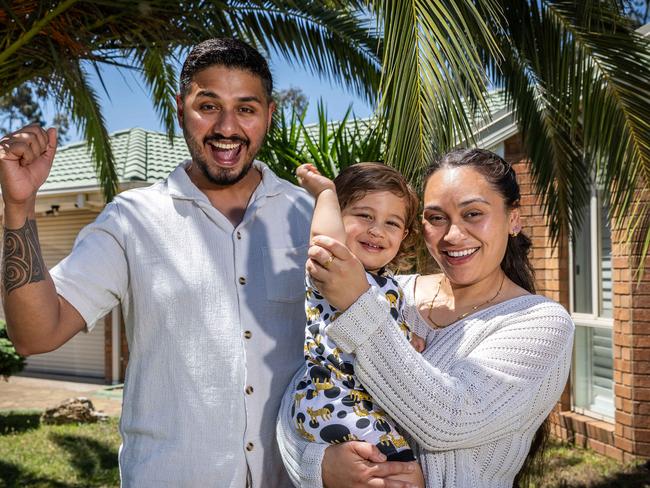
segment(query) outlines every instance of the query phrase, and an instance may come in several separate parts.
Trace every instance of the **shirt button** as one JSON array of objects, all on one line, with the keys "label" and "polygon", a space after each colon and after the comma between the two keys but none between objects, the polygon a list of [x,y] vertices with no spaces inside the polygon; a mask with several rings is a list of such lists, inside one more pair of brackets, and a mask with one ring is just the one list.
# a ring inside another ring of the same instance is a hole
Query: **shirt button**
[{"label": "shirt button", "polygon": [[237,239],[239,240],[241,239],[241,235],[240,231],[237,231],[236,234]]},{"label": "shirt button", "polygon": [[241,285],[245,285],[246,284],[246,280],[245,277],[239,277],[239,279],[238,280]]},{"label": "shirt button", "polygon": [[250,442],[246,444],[246,450],[250,452],[251,451],[254,449],[254,444],[251,442]]},{"label": "shirt button", "polygon": [[245,392],[247,395],[251,395],[252,394],[254,390],[252,386],[250,386],[250,385],[246,387]]},{"label": "shirt button", "polygon": [[246,330],[244,333],[244,338],[249,339],[252,337],[252,332],[250,330]]}]

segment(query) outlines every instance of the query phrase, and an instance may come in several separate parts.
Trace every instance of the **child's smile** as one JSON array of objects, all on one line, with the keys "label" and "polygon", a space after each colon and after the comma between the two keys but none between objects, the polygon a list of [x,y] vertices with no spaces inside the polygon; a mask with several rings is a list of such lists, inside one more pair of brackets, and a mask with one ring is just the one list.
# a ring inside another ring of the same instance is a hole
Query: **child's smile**
[{"label": "child's smile", "polygon": [[406,237],[405,224],[406,207],[404,199],[388,191],[381,191],[377,192],[371,192],[342,210],[342,216],[346,234],[346,243],[349,248],[363,264],[367,271],[376,272],[392,261],[399,251],[402,240]]}]

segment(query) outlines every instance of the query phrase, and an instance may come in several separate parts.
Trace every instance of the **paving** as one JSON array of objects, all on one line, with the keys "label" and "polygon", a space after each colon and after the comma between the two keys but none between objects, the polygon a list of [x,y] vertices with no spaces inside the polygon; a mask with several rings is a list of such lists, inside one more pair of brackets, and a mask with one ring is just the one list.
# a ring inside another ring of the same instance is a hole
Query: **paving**
[{"label": "paving", "polygon": [[12,376],[5,382],[0,377],[0,410],[25,410],[30,409],[43,410],[57,405],[64,400],[75,397],[86,397],[91,400],[96,410],[111,416],[119,416],[121,412],[122,396],[122,386],[110,386],[101,384],[85,383],[75,381],[47,379],[24,376]]}]

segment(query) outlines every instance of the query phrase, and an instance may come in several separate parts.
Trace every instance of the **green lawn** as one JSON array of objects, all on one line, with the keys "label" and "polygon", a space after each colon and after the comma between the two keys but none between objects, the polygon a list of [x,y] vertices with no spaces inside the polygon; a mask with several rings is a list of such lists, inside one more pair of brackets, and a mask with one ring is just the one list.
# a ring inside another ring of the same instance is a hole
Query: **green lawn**
[{"label": "green lawn", "polygon": [[117,418],[111,418],[106,422],[94,424],[57,426],[39,426],[37,412],[0,412],[0,487],[60,488],[113,487],[119,486],[117,455],[120,440],[117,427]]},{"label": "green lawn", "polygon": [[[117,460],[117,453],[120,441],[117,429],[117,418],[110,418],[107,422],[95,424],[60,426],[39,425],[39,412],[29,411],[14,412],[0,412],[0,487],[60,488],[69,487],[73,488],[119,487]],[[552,443],[547,453],[546,471],[543,481],[537,481],[534,488],[650,488],[650,465],[638,463],[625,466],[587,450]]]}]

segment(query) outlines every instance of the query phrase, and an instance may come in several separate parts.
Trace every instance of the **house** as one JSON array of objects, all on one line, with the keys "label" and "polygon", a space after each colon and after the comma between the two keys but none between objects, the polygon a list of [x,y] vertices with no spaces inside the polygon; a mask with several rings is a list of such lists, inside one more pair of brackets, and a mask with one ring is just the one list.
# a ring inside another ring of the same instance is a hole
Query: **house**
[{"label": "house", "polygon": [[[521,211],[524,230],[533,240],[532,263],[535,268],[538,292],[559,302],[570,311],[576,325],[575,347],[572,371],[563,396],[551,416],[552,432],[557,436],[622,461],[650,457],[650,258],[645,255],[645,272],[639,280],[635,275],[636,261],[631,245],[625,242],[620,223],[611,221],[600,189],[594,186],[588,207],[573,210],[583,213],[585,223],[580,231],[561,237],[557,246],[551,246],[547,223],[533,186],[520,135],[512,114],[498,95],[489,100],[491,119],[477,133],[478,146],[492,149],[514,165],[522,186]],[[37,222],[46,264],[52,266],[68,253],[79,230],[100,212],[103,202],[86,147],[82,142],[62,148],[57,154],[52,173],[37,197]],[[92,333],[79,335],[57,351],[29,357],[27,370],[32,372],[90,377],[116,383],[123,378],[127,352],[118,310],[114,310]],[[165,135],[136,128],[111,135],[117,163],[121,190],[150,184],[163,178],[188,155],[184,139],[177,137],[172,146]],[[639,188],[638,198],[649,200],[648,188]],[[650,37],[649,24],[639,31]]]}]

